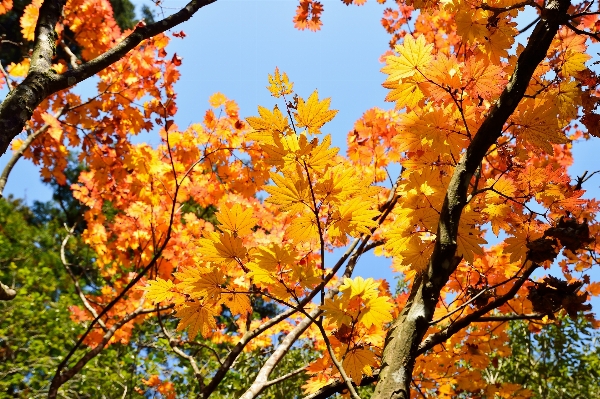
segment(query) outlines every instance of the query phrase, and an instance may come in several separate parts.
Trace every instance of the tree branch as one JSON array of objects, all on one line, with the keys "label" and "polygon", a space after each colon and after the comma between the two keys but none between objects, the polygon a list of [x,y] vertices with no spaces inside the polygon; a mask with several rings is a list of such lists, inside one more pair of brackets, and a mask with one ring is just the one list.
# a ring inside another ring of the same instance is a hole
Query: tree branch
[{"label": "tree branch", "polygon": [[0,301],[8,301],[12,300],[16,297],[17,293],[14,289],[0,282]]},{"label": "tree branch", "polygon": [[11,91],[0,105],[0,154],[6,152],[11,140],[19,134],[37,106],[46,98],[52,94],[74,85],[94,75],[122,58],[143,41],[166,31],[190,19],[200,8],[216,2],[216,0],[193,0],[177,12],[153,24],[145,26],[138,25],[133,32],[112,48],[96,58],[60,75],[51,69],[51,61],[53,56],[56,36],[54,28],[61,15],[66,0],[47,0],[42,4],[35,32],[35,40],[34,49],[28,74],[24,81]]},{"label": "tree branch", "polygon": [[167,338],[169,345],[175,354],[176,353],[179,357],[188,361],[192,367],[195,376],[199,386],[200,392],[204,387],[204,378],[200,370],[194,357],[185,353],[185,352],[176,346],[177,340],[175,340],[165,327],[161,317],[158,305],[157,306],[157,316],[159,324],[164,335]]},{"label": "tree branch", "polygon": [[481,318],[490,311],[504,304],[514,297],[521,287],[539,265],[535,263],[531,263],[525,270],[522,276],[518,278],[514,285],[503,295],[499,297],[482,307],[449,325],[445,330],[431,334],[423,341],[416,352],[417,356],[422,354],[436,345],[445,341],[450,337],[470,324],[475,321],[482,321]]},{"label": "tree branch", "polygon": [[270,380],[265,383],[265,388],[279,383],[301,373],[305,371],[306,367],[307,366],[304,366],[277,378]]}]

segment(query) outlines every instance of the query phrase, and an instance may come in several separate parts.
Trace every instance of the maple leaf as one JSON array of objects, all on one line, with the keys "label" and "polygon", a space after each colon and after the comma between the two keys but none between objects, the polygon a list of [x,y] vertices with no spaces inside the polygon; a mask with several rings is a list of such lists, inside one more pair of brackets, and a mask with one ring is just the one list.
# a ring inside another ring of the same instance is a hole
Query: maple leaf
[{"label": "maple leaf", "polygon": [[428,66],[433,59],[432,52],[433,48],[433,44],[427,44],[424,36],[419,36],[416,41],[411,35],[407,35],[402,45],[396,45],[395,50],[400,56],[390,56],[386,57],[386,65],[380,71],[389,75],[385,82],[397,82],[404,78],[410,77],[414,75],[418,72],[423,73],[427,71]]},{"label": "maple leaf", "polygon": [[374,219],[379,215],[379,211],[375,210],[371,210],[371,203],[360,197],[356,197],[341,204],[337,212],[333,217],[334,222],[329,226],[328,230],[331,236],[338,238],[349,234],[353,236],[358,236],[362,233],[366,234],[370,234],[369,227],[375,227],[379,224]]},{"label": "maple leaf", "polygon": [[424,94],[421,90],[418,83],[405,80],[401,82],[387,81],[383,83],[384,87],[391,90],[385,97],[385,101],[394,102],[397,109],[401,109],[405,107],[409,108],[415,108],[419,104],[420,100],[424,98]]},{"label": "maple leaf", "polygon": [[372,298],[365,300],[365,308],[361,310],[358,321],[363,323],[367,329],[373,325],[382,325],[392,320],[393,318],[391,312],[394,306],[390,301],[390,298],[383,296]]},{"label": "maple leaf", "polygon": [[337,325],[338,327],[344,324],[348,325],[352,323],[352,318],[350,314],[345,310],[346,301],[337,297],[332,299],[326,299],[324,305],[320,306],[319,308],[324,311],[324,316],[328,318],[331,322]]},{"label": "maple leaf", "polygon": [[3,0],[1,1],[0,2],[0,15],[2,15],[6,13],[12,9],[13,5],[13,1],[11,0]]},{"label": "maple leaf", "polygon": [[224,207],[217,214],[217,219],[221,224],[219,228],[230,233],[235,237],[245,236],[251,233],[257,222],[257,219],[253,218],[253,212],[251,208],[243,210],[240,204],[235,204],[232,208]]},{"label": "maple leaf", "polygon": [[315,219],[314,215],[307,214],[297,217],[295,217],[290,225],[286,230],[286,235],[297,243],[310,241],[310,240],[319,238],[319,231],[316,219]]},{"label": "maple leaf", "polygon": [[149,280],[147,286],[143,288],[146,292],[146,298],[150,300],[155,304],[166,300],[170,300],[174,294],[172,290],[175,287],[173,282],[170,280],[164,280],[157,276],[156,280]]},{"label": "maple leaf", "polygon": [[29,69],[30,64],[30,60],[29,58],[25,58],[22,62],[17,64],[13,63],[12,63],[7,67],[7,71],[11,76],[16,77],[26,77]]},{"label": "maple leaf", "polygon": [[349,299],[350,299],[356,296],[361,296],[365,300],[370,298],[377,297],[379,292],[378,288],[380,284],[371,278],[364,279],[364,278],[359,276],[353,279],[348,278],[344,278],[344,284],[340,286],[339,290],[342,292],[345,292],[349,290]]},{"label": "maple leaf", "polygon": [[266,144],[274,144],[272,134],[273,133],[285,134],[289,129],[287,118],[283,115],[277,106],[274,107],[273,112],[269,111],[266,107],[259,106],[258,110],[260,117],[249,117],[245,119],[253,129],[258,132],[267,132],[267,134],[250,134],[247,138]]},{"label": "maple leaf", "polygon": [[202,257],[207,261],[223,262],[228,264],[235,263],[236,259],[240,259],[244,257],[246,253],[246,249],[243,247],[242,241],[239,237],[235,237],[226,231],[224,234],[220,235],[217,233],[208,233],[206,238],[200,239],[199,243],[202,250]]},{"label": "maple leaf", "polygon": [[560,130],[557,117],[558,113],[557,107],[552,104],[549,104],[541,99],[537,99],[523,102],[523,108],[516,123],[518,127],[516,130],[518,135],[531,144],[543,150],[549,154],[555,153],[551,144],[562,144],[568,141],[563,132]]},{"label": "maple leaf", "polygon": [[178,310],[174,317],[181,319],[177,327],[177,331],[181,331],[187,328],[188,330],[189,339],[193,341],[199,331],[203,337],[207,337],[212,330],[217,327],[214,317],[218,315],[218,312],[209,304],[198,302],[188,302]]},{"label": "maple leaf", "polygon": [[222,93],[218,92],[209,97],[209,101],[210,105],[214,108],[217,108],[225,104],[227,99]]},{"label": "maple leaf", "polygon": [[237,293],[224,293],[222,296],[222,301],[230,310],[234,315],[249,314],[252,310],[252,308],[249,296],[247,294]]},{"label": "maple leaf", "polygon": [[248,275],[247,273],[248,278],[251,278],[255,284],[261,284],[265,286],[269,286],[276,282],[276,277],[273,270],[267,269],[261,265],[257,264],[253,262],[250,262],[245,265],[249,271]]},{"label": "maple leaf", "polygon": [[194,283],[193,287],[192,296],[196,297],[219,298],[223,288],[225,281],[225,277],[222,271],[217,269],[210,272],[211,273],[202,274],[198,280]]},{"label": "maple leaf", "polygon": [[294,250],[288,246],[284,247],[276,244],[269,247],[260,246],[257,252],[254,253],[253,258],[257,265],[266,270],[275,271],[279,265],[280,266],[290,265],[294,263],[297,255],[295,250]]},{"label": "maple leaf", "polygon": [[328,385],[336,379],[325,374],[321,373],[315,375],[308,379],[304,385],[302,385],[302,390],[303,388],[304,393],[309,394],[317,392],[320,389]]},{"label": "maple leaf", "polygon": [[298,127],[306,127],[311,134],[320,134],[320,128],[326,123],[332,120],[338,112],[337,110],[329,110],[331,99],[327,98],[322,101],[318,101],[318,93],[316,89],[309,97],[306,103],[303,98],[299,98],[297,108],[297,113],[294,114]]},{"label": "maple leaf", "polygon": [[593,57],[583,52],[576,52],[569,50],[563,56],[564,60],[561,67],[561,71],[565,77],[576,76],[578,72],[582,71],[586,68],[584,63]]},{"label": "maple leaf", "polygon": [[37,21],[39,14],[39,9],[44,1],[42,0],[33,0],[32,3],[26,6],[20,19],[21,31],[24,39],[29,41],[33,41],[34,37],[35,29]]},{"label": "maple leaf", "polygon": [[372,375],[372,371],[371,366],[375,366],[377,362],[375,355],[371,350],[364,348],[360,348],[349,351],[346,355],[343,362],[343,366],[349,377],[358,385],[361,383],[363,374],[370,376]]},{"label": "maple leaf", "polygon": [[289,79],[286,73],[280,74],[279,70],[277,66],[273,75],[269,74],[268,77],[270,85],[266,88],[271,92],[272,97],[278,98],[282,96],[292,94],[293,92],[293,83],[289,82]]},{"label": "maple leaf", "polygon": [[270,195],[267,201],[279,206],[282,211],[289,211],[293,213],[301,211],[307,207],[312,209],[310,203],[307,182],[303,179],[295,179],[291,176],[286,177],[275,173],[270,173],[271,178],[275,184],[275,186],[268,186],[264,188]]},{"label": "maple leaf", "polygon": [[43,113],[42,118],[47,125],[49,126],[48,130],[48,134],[57,142],[61,142],[61,138],[63,133],[62,127],[59,121],[53,116],[47,113]]}]

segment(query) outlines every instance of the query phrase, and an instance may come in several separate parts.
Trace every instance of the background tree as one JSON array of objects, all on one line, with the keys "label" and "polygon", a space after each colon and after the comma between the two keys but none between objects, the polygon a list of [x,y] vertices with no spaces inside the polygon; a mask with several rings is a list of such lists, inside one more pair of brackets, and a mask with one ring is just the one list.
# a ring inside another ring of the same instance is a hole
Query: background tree
[{"label": "background tree", "polygon": [[600,359],[600,345],[597,332],[585,317],[572,318],[562,317],[556,323],[544,326],[537,331],[532,331],[525,322],[512,322],[509,332],[511,352],[511,357],[497,359],[496,366],[489,369],[490,382],[493,383],[499,379],[516,383],[530,390],[535,398],[584,398],[595,397],[600,394],[600,376],[598,372],[598,363]]}]

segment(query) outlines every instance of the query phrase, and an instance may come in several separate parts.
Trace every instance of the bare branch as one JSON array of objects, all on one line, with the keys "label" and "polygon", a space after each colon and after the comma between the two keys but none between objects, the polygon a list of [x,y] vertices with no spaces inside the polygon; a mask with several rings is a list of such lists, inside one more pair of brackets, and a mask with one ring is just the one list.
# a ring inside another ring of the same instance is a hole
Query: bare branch
[{"label": "bare branch", "polygon": [[267,381],[264,386],[266,388],[268,387],[279,383],[301,373],[305,371],[306,367],[307,366],[304,366],[277,378]]},{"label": "bare branch", "polygon": [[157,304],[157,316],[159,324],[164,335],[166,337],[173,352],[183,359],[187,360],[190,364],[192,368],[200,389],[201,391],[204,387],[204,378],[200,370],[194,357],[187,354],[177,346],[177,340],[175,340],[165,327],[161,317],[160,312]]},{"label": "bare branch", "polygon": [[74,69],[78,67],[80,61],[77,57],[71,50],[64,42],[62,39],[60,42],[60,46],[63,51],[69,56],[69,60],[70,66]]},{"label": "bare branch", "polygon": [[509,315],[502,315],[486,316],[478,318],[473,322],[481,322],[500,321],[523,320],[538,320],[542,319],[547,315],[541,314],[513,314]]},{"label": "bare branch", "polygon": [[16,297],[17,293],[14,289],[9,287],[1,282],[0,283],[0,300],[3,301],[8,301],[12,300]]}]

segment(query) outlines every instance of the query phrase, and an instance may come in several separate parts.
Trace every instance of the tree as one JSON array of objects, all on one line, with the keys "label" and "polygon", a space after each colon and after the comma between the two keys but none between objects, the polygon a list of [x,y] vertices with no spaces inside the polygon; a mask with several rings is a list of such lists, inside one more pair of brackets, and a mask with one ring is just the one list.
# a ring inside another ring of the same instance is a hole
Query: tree
[{"label": "tree", "polygon": [[564,316],[555,324],[547,325],[531,331],[525,322],[512,322],[509,331],[511,356],[504,359],[497,359],[495,366],[489,365],[489,381],[493,383],[499,379],[517,383],[529,389],[535,398],[583,398],[596,397],[600,394],[599,389],[600,376],[597,371],[600,358],[600,347],[598,341],[598,335],[588,320],[581,316],[574,320]]},{"label": "tree", "polygon": [[[316,399],[346,390],[357,399],[357,387],[377,382],[372,398],[447,397],[527,397],[522,386],[505,380],[490,386],[482,374],[492,359],[508,355],[507,321],[523,320],[546,324],[566,315],[575,319],[581,312],[596,327],[587,296],[600,293],[589,271],[597,267],[598,201],[584,197],[584,186],[595,173],[570,177],[571,143],[597,136],[597,74],[585,64],[590,60],[587,40],[597,40],[597,15],[591,3],[571,4],[568,0],[456,2],[401,2],[384,13],[383,25],[392,35],[393,50],[384,56],[388,100],[396,103],[396,110],[368,109],[348,136],[348,156],[341,156],[321,130],[337,113],[318,93],[296,93],[288,76],[276,68],[267,87],[278,104],[258,108],[258,115],[242,120],[235,102],[216,92],[201,123],[181,129],[175,123],[179,56],[167,57],[165,31],[211,2],[197,2],[153,25],[140,24],[123,38],[108,7],[66,7],[64,22],[77,36],[84,64],[66,67],[58,61],[50,75],[53,31],[63,5],[49,0],[40,8],[30,69],[25,73],[26,60],[11,67],[8,73],[23,77],[0,106],[5,146],[27,125],[30,135],[13,143],[14,151],[43,164],[42,175],[64,184],[68,147],[80,147],[85,168],[72,188],[74,197],[87,207],[81,239],[93,250],[94,267],[104,284],[99,291],[84,294],[74,316],[86,326],[51,378],[47,396],[53,398],[116,340],[129,343],[133,329],[155,320],[172,350],[194,370],[195,382],[185,381],[201,397],[216,396],[244,361],[257,371],[239,394],[248,399],[303,372],[309,375],[302,391]],[[393,259],[394,268],[402,275],[407,289],[394,296],[386,282],[351,275],[361,255],[371,250]],[[298,29],[320,29],[321,3],[301,0],[294,19]],[[526,6],[539,13],[526,45],[513,45],[518,34],[513,20]],[[99,94],[86,101],[64,89],[97,72]],[[129,135],[158,126],[163,143],[158,148],[129,142]],[[297,362],[308,361],[314,350],[322,356],[297,370],[270,377],[285,356],[295,352]],[[213,365],[203,370],[188,345],[196,344],[214,356]],[[158,372],[149,377],[148,385],[164,395],[172,382]],[[563,275],[532,279],[533,272],[558,264]],[[325,251],[343,247],[347,251],[333,264],[326,263]],[[175,333],[161,319],[172,313],[178,321]],[[387,181],[391,164],[401,164],[401,173]],[[485,247],[488,228],[500,243]],[[243,352],[258,350],[264,357],[247,358]],[[34,10],[20,24],[32,27]],[[97,26],[88,12],[108,22]]]}]

